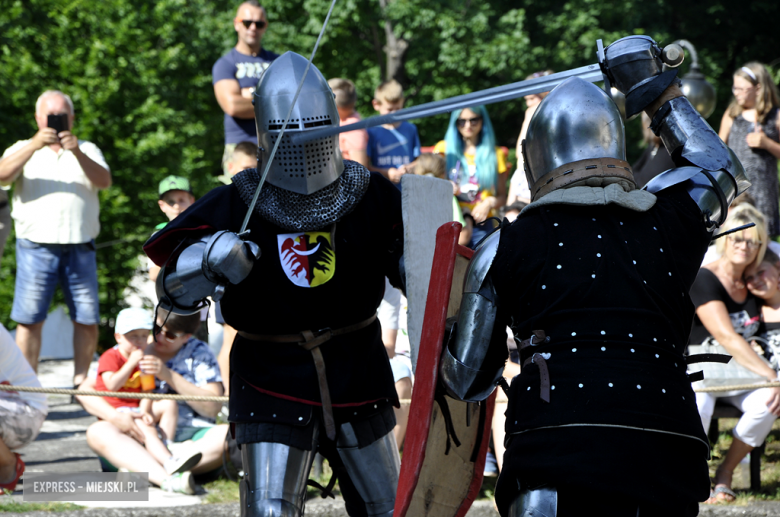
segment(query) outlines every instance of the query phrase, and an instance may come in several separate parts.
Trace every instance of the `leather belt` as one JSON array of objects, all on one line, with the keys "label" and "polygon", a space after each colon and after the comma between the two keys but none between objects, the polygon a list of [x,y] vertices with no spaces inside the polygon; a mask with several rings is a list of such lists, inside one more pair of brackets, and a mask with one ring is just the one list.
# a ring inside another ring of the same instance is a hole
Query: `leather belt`
[{"label": "leather belt", "polygon": [[279,335],[263,335],[247,333],[239,330],[238,335],[249,340],[276,343],[293,343],[312,353],[316,369],[322,404],[324,421],[327,437],[332,440],[336,440],[336,429],[331,400],[326,375],[325,363],[319,347],[334,337],[350,333],[365,328],[376,320],[377,316],[373,314],[372,316],[358,323],[338,329],[325,328],[318,331],[304,330],[297,334]]},{"label": "leather belt", "polygon": [[[550,394],[551,384],[548,370],[545,358],[541,353],[534,353],[531,357],[527,358],[523,363],[522,367],[524,368],[531,364],[536,364],[539,370],[540,378],[540,398],[544,401],[550,403]],[[543,330],[534,330],[531,337],[521,342],[519,349],[520,351],[530,346],[539,346],[537,345],[548,343],[550,339]]]}]

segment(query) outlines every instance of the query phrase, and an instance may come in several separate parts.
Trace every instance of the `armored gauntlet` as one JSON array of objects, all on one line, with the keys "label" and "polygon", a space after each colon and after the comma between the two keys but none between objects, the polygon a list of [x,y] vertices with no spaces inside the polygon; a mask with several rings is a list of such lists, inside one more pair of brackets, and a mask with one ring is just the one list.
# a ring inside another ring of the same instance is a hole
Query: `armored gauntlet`
[{"label": "armored gauntlet", "polygon": [[630,117],[642,111],[663,93],[667,87],[676,81],[677,70],[663,71],[663,66],[678,66],[683,60],[682,49],[676,45],[670,45],[662,49],[648,36],[629,36],[612,43],[598,56],[602,70],[614,87],[626,96],[626,118]]},{"label": "armored gauntlet", "polygon": [[224,293],[225,283],[237,284],[244,280],[250,273],[254,263],[260,256],[260,248],[256,243],[242,240],[237,234],[225,230],[204,237],[186,247],[175,260],[161,269],[156,282],[156,291],[161,304],[165,308],[179,314],[192,314],[204,306],[203,301],[211,295],[214,301],[219,301]]}]

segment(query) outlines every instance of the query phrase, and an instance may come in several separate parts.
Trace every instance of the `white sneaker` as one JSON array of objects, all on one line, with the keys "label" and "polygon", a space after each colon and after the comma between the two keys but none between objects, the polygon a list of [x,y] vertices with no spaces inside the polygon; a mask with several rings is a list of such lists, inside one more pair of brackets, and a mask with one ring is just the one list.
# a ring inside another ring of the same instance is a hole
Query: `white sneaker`
[{"label": "white sneaker", "polygon": [[188,471],[195,467],[202,458],[202,453],[197,452],[193,454],[178,456],[172,456],[166,460],[164,462],[163,466],[169,475]]},{"label": "white sneaker", "polygon": [[195,494],[195,490],[196,486],[191,472],[187,471],[188,472],[178,473],[174,474],[164,480],[161,487],[165,491],[191,495]]}]

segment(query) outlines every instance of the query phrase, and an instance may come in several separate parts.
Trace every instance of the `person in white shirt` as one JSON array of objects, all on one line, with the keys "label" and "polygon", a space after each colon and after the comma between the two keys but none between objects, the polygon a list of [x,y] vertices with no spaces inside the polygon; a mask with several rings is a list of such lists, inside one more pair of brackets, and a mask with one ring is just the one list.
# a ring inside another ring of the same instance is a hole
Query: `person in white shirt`
[{"label": "person in white shirt", "polygon": [[[17,344],[32,367],[36,371],[41,345],[42,328],[57,283],[61,284],[74,326],[74,386],[84,380],[97,343],[98,304],[97,275],[94,240],[100,231],[98,190],[111,187],[111,174],[100,150],[90,142],[80,140],[71,132],[74,120],[74,109],[70,97],[60,91],[48,90],[37,99],[35,117],[39,130],[31,139],[17,142],[5,151],[0,162],[0,186],[14,185],[12,216],[15,222],[17,274],[11,318],[17,322]],[[59,132],[49,125],[50,115],[65,116]]]},{"label": "person in white shirt", "polygon": [[[45,394],[37,393],[0,391],[0,495],[4,488],[13,490],[26,467],[19,454],[12,451],[31,443],[37,436],[48,412]],[[14,386],[37,387],[42,386],[9,333],[0,323],[0,384],[9,384]]]}]

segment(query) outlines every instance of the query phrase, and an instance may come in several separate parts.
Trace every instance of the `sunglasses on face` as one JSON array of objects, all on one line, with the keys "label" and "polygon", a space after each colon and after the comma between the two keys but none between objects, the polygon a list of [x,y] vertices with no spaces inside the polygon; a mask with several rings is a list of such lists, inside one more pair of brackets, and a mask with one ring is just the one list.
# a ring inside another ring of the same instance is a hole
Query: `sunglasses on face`
[{"label": "sunglasses on face", "polygon": [[462,128],[466,126],[467,122],[469,125],[474,126],[482,122],[482,117],[473,117],[475,118],[464,119],[460,118],[456,119],[456,122],[457,126]]},{"label": "sunglasses on face", "polygon": [[183,336],[185,334],[183,333],[175,333],[171,331],[167,330],[161,329],[159,333],[161,335],[167,340],[169,341],[173,341]]},{"label": "sunglasses on face", "polygon": [[256,28],[259,29],[264,29],[267,24],[268,23],[264,20],[242,20],[243,25],[248,29],[250,28],[252,24],[255,24]]}]

